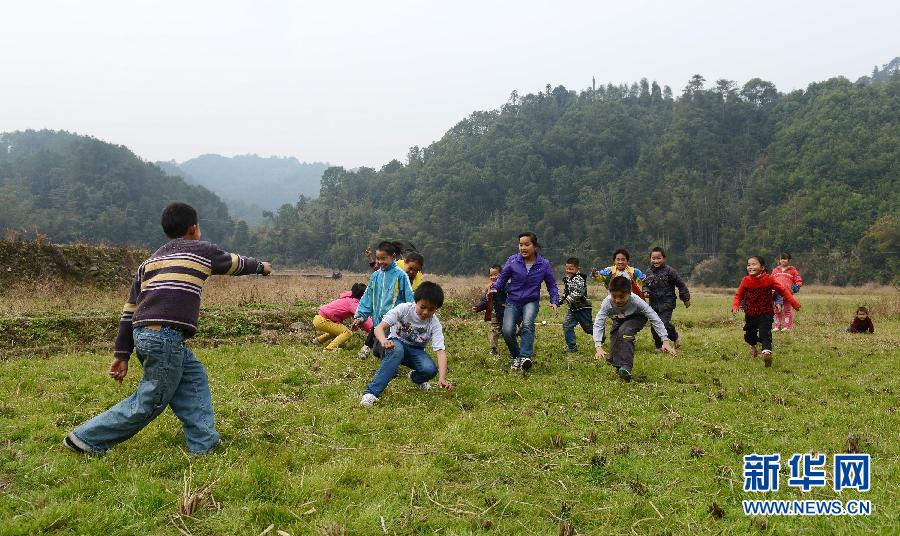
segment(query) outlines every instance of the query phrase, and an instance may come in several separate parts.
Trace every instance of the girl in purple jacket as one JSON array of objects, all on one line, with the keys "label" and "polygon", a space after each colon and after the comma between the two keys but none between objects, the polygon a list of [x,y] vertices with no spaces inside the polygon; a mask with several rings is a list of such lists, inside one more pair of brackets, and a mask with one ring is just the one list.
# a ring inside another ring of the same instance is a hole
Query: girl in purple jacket
[{"label": "girl in purple jacket", "polygon": [[[492,292],[507,290],[507,305],[503,320],[502,334],[512,357],[510,369],[527,371],[531,369],[535,334],[535,319],[539,311],[540,290],[542,282],[546,284],[550,297],[551,308],[558,309],[559,303],[558,289],[551,264],[537,253],[540,246],[536,236],[532,231],[519,234],[519,253],[509,257],[498,279],[492,287]],[[521,345],[517,339],[517,327],[520,323]]]}]

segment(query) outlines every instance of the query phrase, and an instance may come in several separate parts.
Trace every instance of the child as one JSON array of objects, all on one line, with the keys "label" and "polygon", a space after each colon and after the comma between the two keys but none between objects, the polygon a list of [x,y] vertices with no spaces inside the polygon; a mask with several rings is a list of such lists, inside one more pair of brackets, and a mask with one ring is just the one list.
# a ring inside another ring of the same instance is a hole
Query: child
[{"label": "child", "polygon": [[[376,262],[379,267],[370,277],[368,285],[361,299],[356,312],[352,328],[357,328],[362,325],[364,320],[371,316],[373,325],[380,323],[384,315],[398,304],[413,302],[413,292],[408,275],[398,267],[395,261],[398,254],[396,246],[392,242],[382,241],[376,248]],[[373,331],[370,331],[366,341],[358,354],[358,358],[365,359],[375,346],[376,339]],[[381,357],[381,347],[376,350],[376,356]]]},{"label": "child", "polygon": [[137,433],[170,406],[182,423],[188,450],[194,454],[207,453],[216,447],[220,439],[215,427],[208,377],[204,368],[184,342],[196,333],[203,285],[210,275],[269,275],[272,271],[269,263],[225,252],[209,242],[202,241],[196,210],[185,203],[172,203],[162,212],[161,222],[164,232],[171,239],[139,266],[120,320],[113,361],[109,370],[110,377],[121,383],[128,371],[129,359],[134,349],[145,371],[134,393],[114,406],[77,427],[64,438],[64,445],[77,453],[101,454]]},{"label": "child", "polygon": [[[776,279],[784,289],[789,289],[792,294],[798,292],[803,283],[802,279],[796,268],[790,265],[791,257],[790,253],[785,252],[781,254],[779,264],[772,270],[772,277]],[[774,297],[774,330],[779,332],[779,330],[788,332],[793,330],[793,309],[790,304],[785,302],[781,295],[776,293]]]},{"label": "child", "polygon": [[[676,356],[678,351],[671,347],[665,326],[657,314],[640,296],[632,292],[632,281],[624,276],[617,276],[611,282],[609,288],[610,294],[603,300],[593,326],[593,336],[596,348],[595,356],[598,361],[605,358],[608,363],[617,369],[618,376],[625,381],[631,381],[635,347],[635,337],[649,319],[653,330],[662,339],[662,350]],[[608,357],[602,346],[605,334],[605,326],[607,318],[612,318],[610,351]]]},{"label": "child", "polygon": [[586,334],[592,334],[592,305],[587,296],[587,276],[579,270],[580,259],[571,257],[566,260],[565,267],[564,289],[561,302],[568,304],[568,311],[563,322],[563,330],[566,343],[565,352],[573,353],[578,351],[574,327],[580,326]]},{"label": "child", "polygon": [[[644,285],[650,306],[658,315],[665,325],[669,340],[674,341],[675,349],[679,349],[682,343],[681,338],[671,320],[677,302],[675,292],[676,287],[686,308],[690,307],[690,292],[676,271],[666,264],[666,256],[664,250],[658,246],[651,250],[650,260],[651,266],[648,270]],[[652,331],[654,341],[657,351],[662,351],[662,340]]]},{"label": "child", "polygon": [[748,275],[743,278],[733,300],[732,309],[733,314],[737,313],[744,298],[745,323],[744,328],[745,334],[744,340],[749,344],[752,357],[757,357],[757,343],[761,343],[764,365],[769,368],[773,361],[771,332],[774,312],[772,294],[773,290],[783,296],[786,301],[799,311],[800,305],[787,289],[783,287],[770,275],[766,271],[765,261],[759,256],[752,256],[748,259],[747,266]]},{"label": "child", "polygon": [[639,296],[643,296],[642,288],[645,276],[640,270],[629,265],[630,255],[626,249],[619,249],[614,252],[614,265],[595,272],[594,277],[595,281],[602,282],[607,289],[609,289],[610,283],[614,277],[623,276],[629,279],[632,284],[631,291]]},{"label": "child", "polygon": [[482,297],[481,301],[478,305],[471,307],[473,312],[485,312],[485,321],[491,322],[491,329],[489,334],[490,352],[493,357],[499,355],[498,348],[498,341],[502,331],[503,316],[505,311],[507,294],[505,290],[491,294],[490,290],[492,286],[497,280],[501,272],[502,268],[499,264],[493,264],[489,270],[489,281],[485,289],[482,293]]},{"label": "child", "polygon": [[[412,369],[408,376],[411,382],[422,390],[429,390],[432,386],[427,382],[437,374],[440,387],[449,390],[453,387],[446,379],[447,361],[441,323],[435,313],[443,304],[444,295],[440,286],[432,282],[423,282],[416,291],[414,297],[415,303],[406,303],[398,305],[386,314],[383,319],[374,329],[375,335],[386,352],[379,368],[365,390],[360,400],[361,406],[371,406],[376,403],[388,384],[396,376],[399,365],[404,365]],[[425,351],[425,346],[430,341],[439,361],[437,366]],[[389,328],[391,333],[387,337],[384,331]]]},{"label": "child", "polygon": [[[331,341],[323,351],[330,352],[338,351],[341,345],[351,338],[352,330],[342,324],[346,319],[354,316],[360,300],[367,286],[361,283],[357,283],[352,286],[350,291],[343,292],[338,299],[320,307],[318,313],[313,320],[313,327],[323,334],[313,339],[313,344],[322,344]],[[366,320],[361,327],[367,332],[372,329],[371,320]]]},{"label": "child", "polygon": [[857,309],[854,320],[852,322],[847,331],[851,333],[874,333],[874,326],[873,322],[869,316],[869,313],[866,307],[862,306]]}]

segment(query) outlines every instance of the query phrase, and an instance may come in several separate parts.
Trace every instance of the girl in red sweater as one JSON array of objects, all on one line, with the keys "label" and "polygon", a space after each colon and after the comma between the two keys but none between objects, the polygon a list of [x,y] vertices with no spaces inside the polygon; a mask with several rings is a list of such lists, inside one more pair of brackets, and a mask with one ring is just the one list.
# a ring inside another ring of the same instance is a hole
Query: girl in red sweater
[{"label": "girl in red sweater", "polygon": [[773,291],[783,297],[785,301],[796,309],[800,310],[800,305],[788,290],[767,273],[765,261],[759,256],[751,256],[747,262],[747,269],[748,275],[743,278],[733,300],[732,311],[735,315],[740,308],[741,300],[745,299],[744,308],[745,314],[744,339],[750,346],[751,357],[757,357],[757,344],[761,342],[764,365],[769,368],[772,363],[772,338],[771,333],[774,313],[773,300]]},{"label": "girl in red sweater", "polygon": [[[802,278],[796,268],[791,265],[791,254],[786,252],[781,254],[779,264],[772,270],[772,276],[785,288],[790,290],[791,294],[798,292],[803,284]],[[774,303],[774,315],[775,331],[792,331],[793,327],[793,310],[791,305],[783,300],[780,295],[775,294]]]}]

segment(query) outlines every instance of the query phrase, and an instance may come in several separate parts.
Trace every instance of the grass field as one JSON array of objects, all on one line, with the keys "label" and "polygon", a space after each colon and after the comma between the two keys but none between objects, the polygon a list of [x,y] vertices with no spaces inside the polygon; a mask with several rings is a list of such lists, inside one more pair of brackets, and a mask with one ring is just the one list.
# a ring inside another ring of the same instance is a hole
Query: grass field
[{"label": "grass field", "polygon": [[[559,315],[544,307],[539,318],[535,366],[528,376],[508,372],[507,361],[487,355],[487,325],[452,304],[440,313],[448,335],[452,392],[414,390],[402,373],[372,409],[356,405],[376,366],[375,359],[357,360],[358,336],[339,354],[325,354],[299,337],[274,338],[272,344],[241,337],[205,344],[198,338],[195,351],[209,371],[223,449],[200,458],[186,455],[178,420],[168,411],[137,436],[99,458],[77,457],[60,446],[63,436],[74,426],[129,394],[141,375],[136,359],[122,387],[105,377],[111,353],[62,346],[39,357],[18,357],[0,361],[0,534],[263,534],[446,534],[829,534],[896,533],[900,524],[900,386],[900,317],[896,289],[841,291],[803,289],[795,333],[775,333],[775,365],[768,369],[748,357],[739,322],[729,313],[730,297],[723,292],[697,291],[692,309],[679,308],[674,317],[687,342],[677,358],[654,354],[648,328],[639,334],[634,383],[615,380],[611,367],[595,364],[589,336],[579,332],[580,354],[563,354]],[[786,458],[797,452],[841,453],[852,447],[873,456],[872,491],[835,493],[828,487],[805,493],[787,486]],[[278,310],[307,312],[351,282],[315,284],[279,281],[215,282],[209,290],[207,318],[221,308],[249,308],[263,304]],[[740,501],[748,498],[872,500],[873,515],[857,517],[746,517]],[[79,315],[88,306],[114,315],[122,295],[87,291],[63,297],[37,289],[29,296],[8,299],[10,316]],[[742,456],[753,452],[782,454],[781,491],[765,494],[743,493]],[[869,304],[878,333],[853,336],[844,331],[857,305]],[[457,302],[470,296],[475,281],[458,280],[447,286]]]}]

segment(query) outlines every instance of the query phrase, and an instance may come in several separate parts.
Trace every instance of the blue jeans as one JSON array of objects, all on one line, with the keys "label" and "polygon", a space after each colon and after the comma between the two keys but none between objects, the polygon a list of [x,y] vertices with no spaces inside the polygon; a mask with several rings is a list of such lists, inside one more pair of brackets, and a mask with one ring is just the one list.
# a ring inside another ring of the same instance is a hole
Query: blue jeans
[{"label": "blue jeans", "polygon": [[204,368],[184,342],[184,335],[179,331],[164,327],[158,331],[145,328],[137,328],[133,331],[136,353],[142,365],[144,374],[133,394],[75,429],[73,434],[94,452],[102,453],[133,436],[170,406],[182,423],[188,449],[193,453],[204,453],[213,449],[219,442],[219,434],[215,431],[214,417],[208,378]]},{"label": "blue jeans", "polygon": [[[539,310],[539,301],[522,304],[508,303],[504,314],[502,334],[512,358],[532,358],[535,335],[535,320]],[[521,325],[520,331],[521,335],[521,348],[516,334],[518,325]]]},{"label": "blue jeans", "polygon": [[569,309],[563,322],[563,329],[566,345],[569,350],[577,350],[577,345],[575,331],[575,326],[580,326],[585,333],[592,335],[593,331],[592,308],[583,308],[574,311]]},{"label": "blue jeans", "polygon": [[379,397],[390,381],[396,376],[400,364],[406,366],[413,370],[412,375],[412,382],[419,384],[425,382],[435,377],[438,372],[437,366],[423,348],[406,344],[396,339],[392,339],[395,348],[386,351],[380,365],[373,378],[363,393],[370,393]]}]

